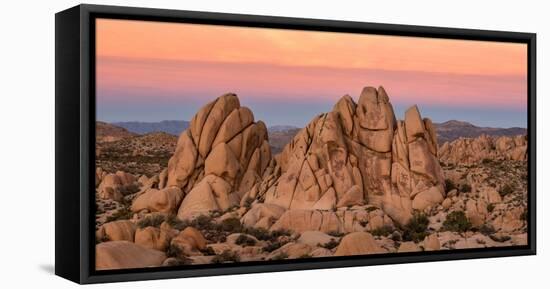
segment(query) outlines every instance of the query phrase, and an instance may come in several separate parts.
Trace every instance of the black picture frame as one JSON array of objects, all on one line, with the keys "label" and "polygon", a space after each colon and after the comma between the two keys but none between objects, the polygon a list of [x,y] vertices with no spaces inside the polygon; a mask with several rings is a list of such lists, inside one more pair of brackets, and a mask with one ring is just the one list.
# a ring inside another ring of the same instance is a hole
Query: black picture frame
[{"label": "black picture frame", "polygon": [[[55,80],[56,138],[55,251],[55,274],[78,283],[93,283],[232,274],[390,264],[527,255],[536,254],[536,33],[525,33],[433,27],[295,18],[218,13],[109,6],[83,4],[57,13],[55,17]],[[111,18],[257,27],[261,27],[390,35],[526,43],[528,48],[528,245],[508,247],[373,255],[239,263],[218,265],[194,265],[190,267],[168,267],[95,271],[95,225],[94,210],[95,196],[94,192],[95,124],[95,29],[94,18]]]}]

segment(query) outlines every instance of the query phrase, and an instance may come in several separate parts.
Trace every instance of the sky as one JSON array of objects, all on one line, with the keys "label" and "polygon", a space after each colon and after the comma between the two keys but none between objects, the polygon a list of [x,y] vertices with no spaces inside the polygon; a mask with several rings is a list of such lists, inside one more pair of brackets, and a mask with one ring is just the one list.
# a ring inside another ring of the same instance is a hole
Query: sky
[{"label": "sky", "polygon": [[403,119],[407,107],[417,104],[423,116],[439,122],[455,119],[482,126],[503,127],[527,127],[527,46],[523,44],[496,42],[324,32],[125,20],[98,19],[96,25],[96,65],[97,119],[110,122],[127,121],[190,120],[199,108],[228,91],[238,94],[242,106],[248,106],[253,112],[256,120],[263,120],[268,126],[283,125],[305,126],[314,116],[331,110],[340,97],[348,93],[357,101],[363,86],[384,86],[395,109],[397,118]]}]

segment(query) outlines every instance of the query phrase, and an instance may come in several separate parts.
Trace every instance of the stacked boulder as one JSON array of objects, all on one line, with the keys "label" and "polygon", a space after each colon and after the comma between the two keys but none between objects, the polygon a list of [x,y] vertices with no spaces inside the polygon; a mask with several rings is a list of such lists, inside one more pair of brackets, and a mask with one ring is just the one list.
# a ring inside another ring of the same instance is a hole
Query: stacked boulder
[{"label": "stacked boulder", "polygon": [[398,121],[393,140],[392,148],[391,189],[384,195],[383,210],[396,221],[402,224],[406,223],[412,215],[413,210],[423,210],[441,203],[445,196],[445,192],[443,171],[437,158],[438,149],[436,132],[433,124],[429,118],[422,119],[416,105],[406,111],[404,121]]},{"label": "stacked boulder", "polygon": [[406,112],[405,121],[396,121],[393,109],[388,96],[383,88],[365,87],[362,92],[357,105],[348,94],[341,98],[330,112],[317,116],[286,145],[282,153],[276,157],[277,166],[267,184],[262,182],[257,197],[266,204],[276,205],[288,210],[317,210],[326,211],[368,204],[382,208],[392,219],[404,225],[412,215],[412,209],[422,210],[443,200],[444,192],[444,182],[441,168],[437,159],[437,143],[434,128],[430,120],[421,118],[416,105]]},{"label": "stacked boulder", "polygon": [[235,205],[239,205],[244,193],[249,191],[262,177],[266,171],[271,161],[271,153],[267,138],[267,130],[265,125],[262,121],[255,122],[252,112],[248,108],[240,106],[239,100],[235,94],[225,94],[201,108],[193,118],[188,129],[180,135],[174,155],[169,161],[167,170],[160,176],[159,187],[175,187],[181,189],[184,195],[183,200],[178,210],[178,217],[183,219],[202,212],[218,210],[225,210]]},{"label": "stacked boulder", "polygon": [[[100,169],[96,169],[96,183],[98,183],[98,178],[100,181],[98,188],[98,197],[101,199],[111,199],[117,201],[121,201],[124,197],[126,195],[133,193],[139,186],[135,177],[131,174],[124,172],[118,170],[115,174],[111,173],[107,174]],[[101,175],[101,178],[97,177]]]}]

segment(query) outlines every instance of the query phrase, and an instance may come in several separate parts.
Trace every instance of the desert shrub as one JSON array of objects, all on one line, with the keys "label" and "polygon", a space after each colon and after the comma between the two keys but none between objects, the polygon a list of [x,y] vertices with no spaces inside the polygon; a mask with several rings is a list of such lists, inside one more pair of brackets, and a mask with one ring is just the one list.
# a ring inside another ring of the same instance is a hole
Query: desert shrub
[{"label": "desert shrub", "polygon": [[491,164],[493,161],[491,159],[485,158],[482,160],[482,164]]},{"label": "desert shrub", "polygon": [[335,231],[330,231],[332,232],[328,232],[327,234],[334,237],[341,237],[345,235],[344,233]]},{"label": "desert shrub", "polygon": [[443,223],[443,227],[445,230],[459,232],[464,232],[469,230],[472,226],[468,219],[463,211],[455,211],[448,214],[445,221]]},{"label": "desert shrub", "polygon": [[189,225],[194,227],[200,230],[205,230],[214,229],[213,226],[215,226],[215,223],[210,216],[206,215],[201,215],[191,220],[191,221]]},{"label": "desert shrub", "polygon": [[337,247],[339,244],[339,242],[335,239],[331,239],[330,241],[324,244],[319,244],[319,246],[330,250]]},{"label": "desert shrub", "polygon": [[298,257],[300,259],[311,258],[312,256],[312,255],[305,253],[307,254],[304,254]]},{"label": "desert shrub", "polygon": [[134,213],[127,207],[123,207],[110,216],[106,218],[106,222],[110,222],[118,220],[127,220],[132,218]]},{"label": "desert shrub", "polygon": [[174,259],[170,260],[167,264],[167,266],[180,266],[185,265],[192,264],[192,260],[190,258],[184,257],[174,257]]},{"label": "desert shrub", "polygon": [[289,236],[293,233],[292,232],[288,230],[282,229],[271,231],[268,230],[264,228],[246,227],[241,230],[242,233],[246,233],[246,234],[254,236],[256,239],[264,241],[275,241],[281,236]]},{"label": "desert shrub", "polygon": [[201,250],[201,253],[203,253],[203,255],[207,256],[211,256],[216,255],[216,254],[215,250],[212,247],[208,246],[203,250]]},{"label": "desert shrub", "polygon": [[234,252],[230,250],[224,250],[221,254],[217,255],[212,259],[212,263],[217,264],[222,263],[235,262],[239,262],[240,260],[239,256]]},{"label": "desert shrub", "polygon": [[270,240],[272,239],[272,235],[268,230],[264,228],[260,228],[248,227],[243,230],[243,234],[244,233],[254,236],[256,239],[261,240]]},{"label": "desert shrub", "polygon": [[242,234],[236,239],[235,243],[238,245],[247,246],[253,246],[256,244],[256,240],[244,234]]},{"label": "desert shrub", "polygon": [[287,254],[283,252],[282,252],[278,254],[271,259],[272,260],[283,260],[288,258],[289,257],[288,254]]},{"label": "desert shrub", "polygon": [[253,198],[248,197],[245,199],[244,206],[245,207],[250,208],[255,199]]},{"label": "desert shrub", "polygon": [[393,233],[393,229],[392,227],[388,225],[384,225],[384,226],[375,229],[370,232],[372,235],[377,236],[387,236]]},{"label": "desert shrub", "polygon": [[231,217],[233,218],[228,218],[223,220],[220,225],[221,227],[220,229],[224,231],[236,233],[239,232],[241,232],[242,226],[239,219],[237,218]]},{"label": "desert shrub", "polygon": [[365,210],[368,212],[374,211],[378,209],[377,207],[371,206],[369,208],[368,206]]},{"label": "desert shrub", "polygon": [[142,228],[148,227],[150,226],[155,227],[159,227],[165,220],[165,216],[161,214],[153,214],[145,217],[137,222],[137,227]]},{"label": "desert shrub", "polygon": [[484,224],[479,228],[479,232],[484,235],[488,236],[494,234],[496,232],[493,226],[492,226],[488,224]]},{"label": "desert shrub", "polygon": [[289,236],[293,233],[289,230],[285,229],[279,229],[277,230],[271,231],[271,234],[270,232],[272,239],[277,238],[281,236]]},{"label": "desert shrub", "polygon": [[499,191],[499,195],[500,193],[501,197],[505,197],[505,196],[510,194],[514,191],[514,187],[509,184],[505,184]]},{"label": "desert shrub", "polygon": [[262,248],[263,251],[265,252],[269,252],[269,253],[274,251],[278,249],[284,245],[286,244],[286,242],[276,241],[272,242],[271,242]]},{"label": "desert shrub", "polygon": [[403,231],[402,239],[406,241],[411,241],[418,242],[424,239],[428,234],[427,230],[429,222],[427,216],[423,213],[416,212],[408,223],[404,226]]},{"label": "desert shrub", "polygon": [[447,193],[455,189],[457,189],[456,184],[450,179],[445,179],[445,190]]},{"label": "desert shrub", "polygon": [[183,253],[182,249],[176,246],[171,244],[168,248],[166,254],[167,257],[173,257],[177,258],[184,257],[184,253]]},{"label": "desert shrub", "polygon": [[460,187],[459,191],[462,193],[466,193],[471,192],[472,189],[470,185],[468,184],[462,184]]},{"label": "desert shrub", "polygon": [[493,211],[495,207],[495,205],[491,203],[487,204],[487,208],[486,206],[488,212],[490,213],[493,212]]},{"label": "desert shrub", "polygon": [[190,226],[190,222],[186,220],[182,220],[180,219],[175,215],[172,214],[165,217],[165,222],[173,228],[178,230],[180,231],[184,229],[188,226]]},{"label": "desert shrub", "polygon": [[127,195],[137,193],[140,189],[138,183],[134,183],[132,184],[128,184],[130,185],[120,187],[119,190],[123,195]]}]

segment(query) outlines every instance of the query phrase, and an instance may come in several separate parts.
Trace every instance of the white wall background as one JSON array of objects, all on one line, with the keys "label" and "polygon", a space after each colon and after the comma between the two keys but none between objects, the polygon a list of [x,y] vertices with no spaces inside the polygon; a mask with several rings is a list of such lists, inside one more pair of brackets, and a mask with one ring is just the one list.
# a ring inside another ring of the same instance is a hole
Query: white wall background
[{"label": "white wall background", "polygon": [[[538,82],[538,157],[538,256],[348,268],[156,281],[149,281],[99,285],[108,288],[145,288],[153,286],[163,288],[263,288],[337,288],[345,286],[368,288],[481,288],[540,288],[548,286],[550,262],[549,239],[550,198],[546,196],[550,186],[545,180],[549,179],[550,171],[545,165],[550,163],[550,155],[546,149],[550,144],[550,137],[545,126],[550,125],[549,100],[550,63],[547,55],[550,51],[550,22],[545,1],[449,1],[320,1],[279,0],[275,1],[250,1],[238,0],[226,1],[202,0],[198,1],[89,1],[89,3],[282,16],[468,28],[533,32],[538,34],[537,64]],[[4,1],[0,18],[0,177],[1,186],[0,197],[0,288],[63,288],[76,287],[73,283],[53,275],[54,257],[54,13],[78,4],[76,1]]]}]

